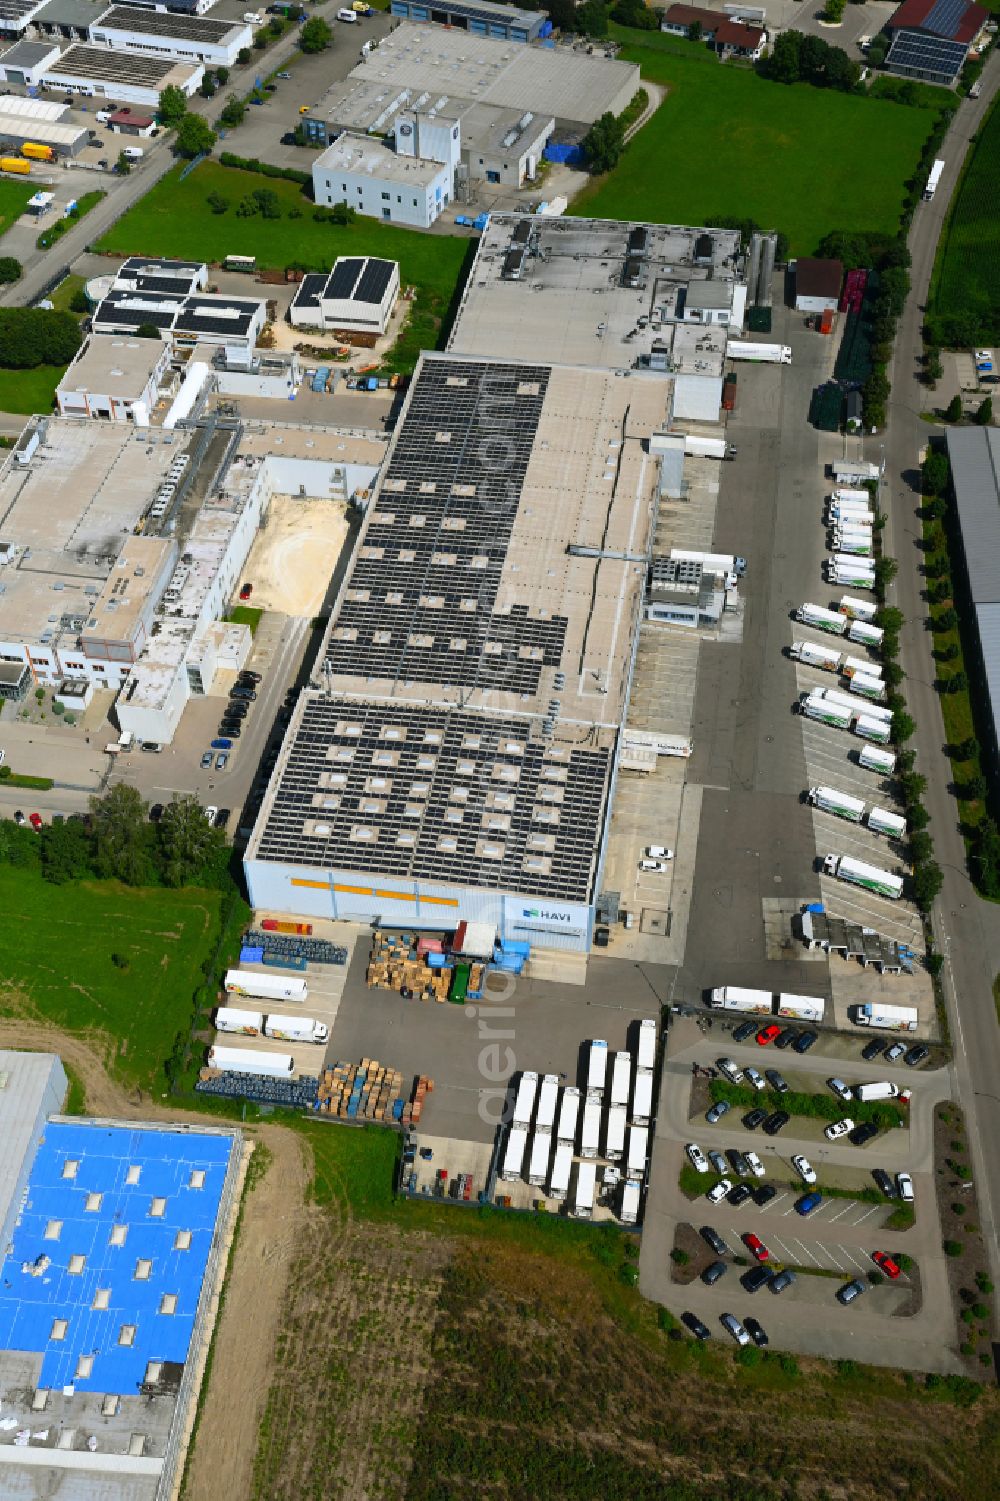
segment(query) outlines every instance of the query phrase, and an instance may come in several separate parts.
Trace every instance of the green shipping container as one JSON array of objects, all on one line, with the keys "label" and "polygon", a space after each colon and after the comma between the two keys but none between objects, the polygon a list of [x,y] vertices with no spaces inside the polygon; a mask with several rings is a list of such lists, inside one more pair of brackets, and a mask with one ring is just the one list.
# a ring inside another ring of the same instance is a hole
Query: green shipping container
[{"label": "green shipping container", "polygon": [[470,967],[469,963],[459,962],[455,964],[449,997],[450,1001],[456,1003],[461,1003],[465,1001],[467,995]]}]

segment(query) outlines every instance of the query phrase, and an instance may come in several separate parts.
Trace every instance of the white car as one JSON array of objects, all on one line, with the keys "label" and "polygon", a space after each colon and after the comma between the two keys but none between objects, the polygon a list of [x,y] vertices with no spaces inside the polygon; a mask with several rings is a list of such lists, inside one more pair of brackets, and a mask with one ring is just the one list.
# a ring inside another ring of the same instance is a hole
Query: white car
[{"label": "white car", "polygon": [[204,808],[205,818],[209,824],[213,826],[219,810],[215,805],[209,805]]},{"label": "white car", "polygon": [[816,1184],[817,1176],[808,1159],[803,1154],[796,1154],[791,1157],[792,1164],[802,1179],[807,1184]]},{"label": "white car", "polygon": [[745,1070],[746,1077],[757,1092],[766,1090],[766,1081],[757,1069],[752,1066],[747,1066]]},{"label": "white car", "polygon": [[687,1144],[686,1151],[688,1157],[692,1165],[699,1174],[709,1172],[709,1164],[704,1154],[701,1149],[697,1144],[692,1142]]},{"label": "white car", "polygon": [[722,1201],[732,1189],[732,1183],[729,1179],[723,1178],[711,1189],[707,1192],[706,1197],[710,1203],[716,1204]]},{"label": "white car", "polygon": [[761,1178],[765,1176],[765,1168],[759,1156],[754,1151],[747,1151],[744,1156],[754,1176]]},{"label": "white car", "polygon": [[721,1057],[717,1059],[717,1066],[730,1082],[737,1084],[742,1082],[744,1076],[742,1071],[735,1062],[727,1057]]},{"label": "white car", "polygon": [[664,873],[669,870],[669,865],[666,860],[656,859],[647,859],[645,858],[639,861],[639,869],[643,871]]},{"label": "white car", "polygon": [[828,1139],[835,1140],[847,1134],[854,1129],[855,1123],[849,1118],[844,1118],[839,1121],[830,1125],[825,1128],[825,1134]]},{"label": "white car", "polygon": [[851,1101],[854,1097],[852,1089],[842,1080],[835,1077],[830,1077],[827,1082],[832,1091],[843,1101]]},{"label": "white car", "polygon": [[645,848],[644,853],[645,857],[651,859],[670,861],[674,856],[674,852],[671,848],[655,845],[653,845]]},{"label": "white car", "polygon": [[896,1183],[897,1189],[900,1199],[904,1202],[913,1202],[914,1198],[914,1193],[912,1179],[909,1173],[905,1172],[901,1172],[896,1175]]}]

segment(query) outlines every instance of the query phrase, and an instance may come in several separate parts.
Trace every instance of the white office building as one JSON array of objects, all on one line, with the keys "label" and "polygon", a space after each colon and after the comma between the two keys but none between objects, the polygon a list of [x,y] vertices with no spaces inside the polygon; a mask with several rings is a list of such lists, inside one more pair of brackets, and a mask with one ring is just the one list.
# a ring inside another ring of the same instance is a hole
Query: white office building
[{"label": "white office building", "polygon": [[458,158],[458,126],[438,121],[435,138],[445,129],[455,131],[453,161],[427,159],[392,151],[377,139],[345,133],[317,158],[313,166],[314,197],[317,205],[330,206],[344,201],[358,213],[388,221],[420,228],[430,228],[453,197],[454,160]]}]

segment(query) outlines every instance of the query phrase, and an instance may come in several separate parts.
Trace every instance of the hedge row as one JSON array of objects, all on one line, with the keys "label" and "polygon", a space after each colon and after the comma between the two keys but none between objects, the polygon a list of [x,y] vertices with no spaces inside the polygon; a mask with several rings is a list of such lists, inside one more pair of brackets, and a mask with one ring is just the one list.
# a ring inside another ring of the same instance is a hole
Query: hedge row
[{"label": "hedge row", "polygon": [[256,173],[267,177],[287,180],[304,187],[311,186],[312,179],[311,173],[288,167],[278,167],[255,158],[247,159],[226,151],[220,154],[219,160],[223,166]]}]

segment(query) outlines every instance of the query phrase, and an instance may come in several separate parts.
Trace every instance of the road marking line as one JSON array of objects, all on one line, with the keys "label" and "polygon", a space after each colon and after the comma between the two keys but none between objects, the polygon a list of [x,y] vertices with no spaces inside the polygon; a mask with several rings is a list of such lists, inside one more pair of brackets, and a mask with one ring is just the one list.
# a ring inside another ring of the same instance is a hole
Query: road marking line
[{"label": "road marking line", "polygon": [[839,1210],[837,1214],[830,1216],[830,1222],[833,1223],[856,1207],[856,1201],[849,1201],[844,1207]]}]

